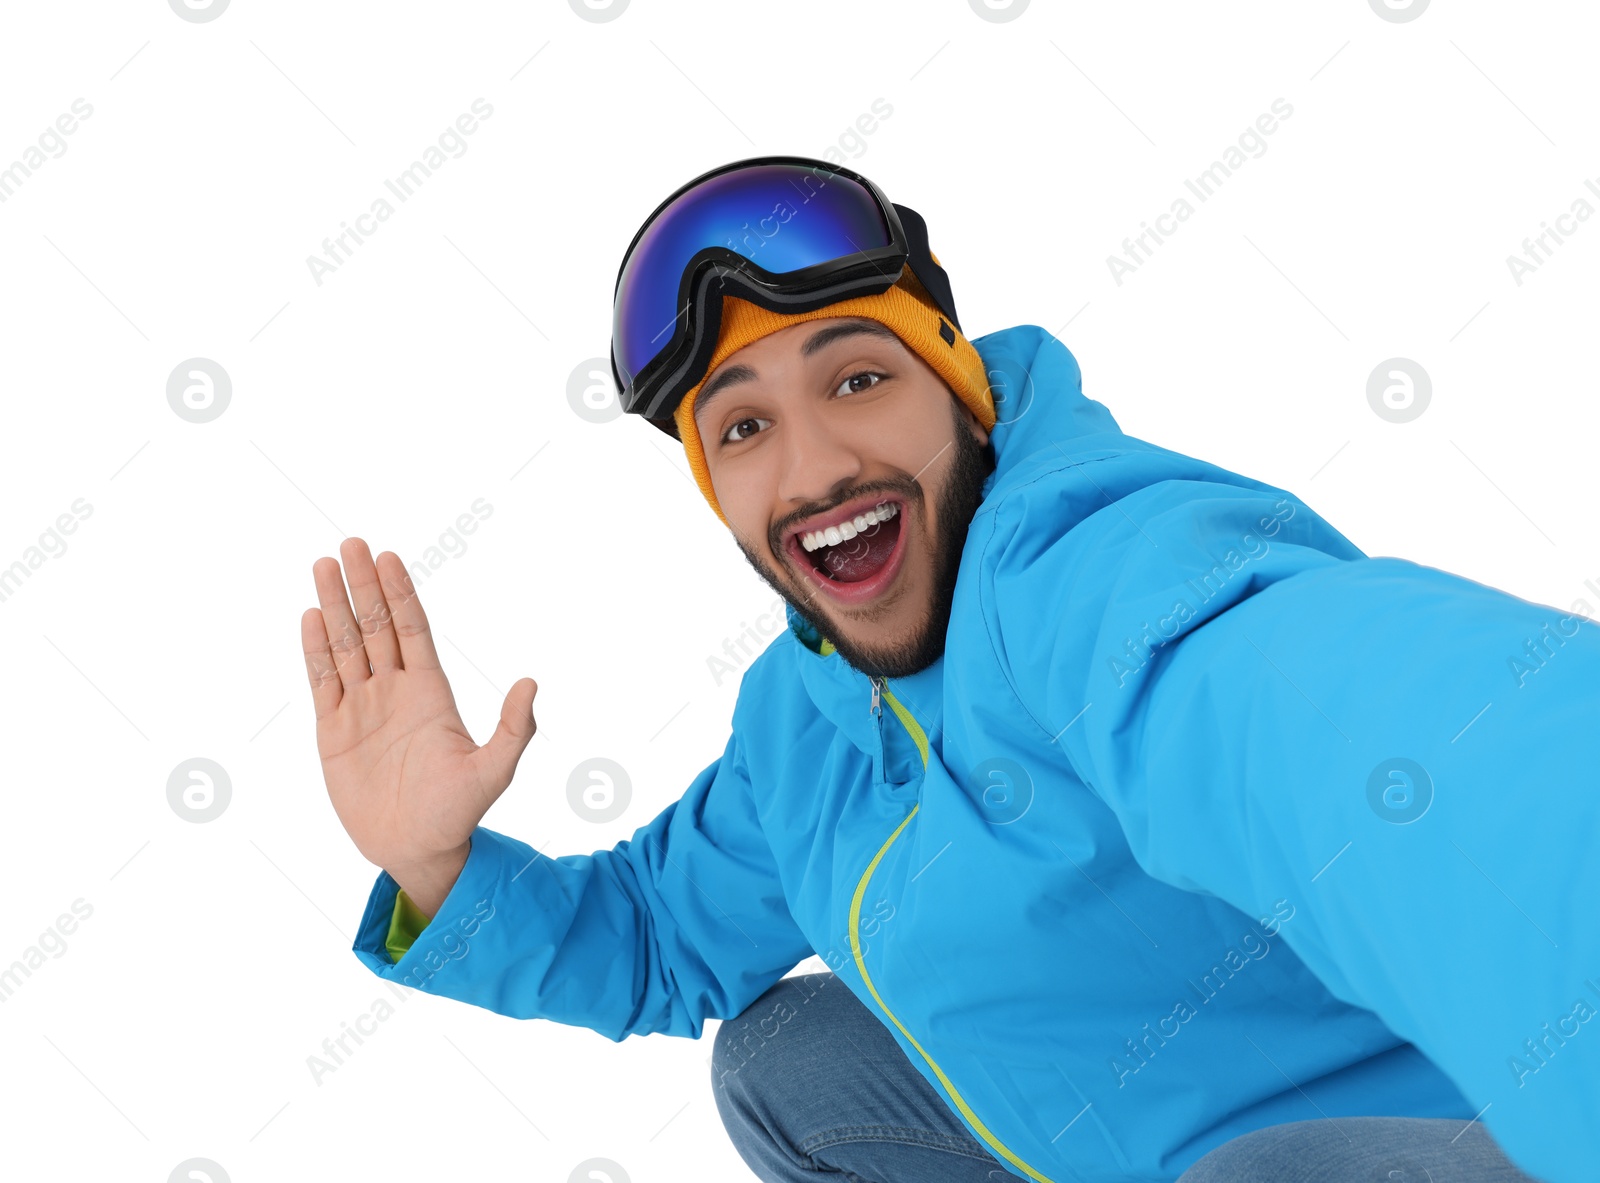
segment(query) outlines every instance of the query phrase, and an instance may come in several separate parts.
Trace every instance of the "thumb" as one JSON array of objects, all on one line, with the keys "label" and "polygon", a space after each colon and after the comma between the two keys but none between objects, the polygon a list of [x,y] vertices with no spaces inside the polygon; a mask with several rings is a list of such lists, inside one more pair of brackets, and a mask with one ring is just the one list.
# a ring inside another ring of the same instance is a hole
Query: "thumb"
[{"label": "thumb", "polygon": [[473,755],[483,779],[503,790],[513,779],[515,767],[537,728],[532,715],[532,704],[538,685],[532,678],[524,678],[515,683],[505,698],[499,722],[493,736]]}]

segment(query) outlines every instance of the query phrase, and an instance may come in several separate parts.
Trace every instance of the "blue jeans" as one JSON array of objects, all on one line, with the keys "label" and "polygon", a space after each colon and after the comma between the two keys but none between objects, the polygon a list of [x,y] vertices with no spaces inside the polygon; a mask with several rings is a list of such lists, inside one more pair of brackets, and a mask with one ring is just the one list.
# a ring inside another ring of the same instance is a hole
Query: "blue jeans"
[{"label": "blue jeans", "polygon": [[[967,1130],[940,1095],[912,1065],[884,1025],[833,974],[824,972],[782,979],[734,1019],[722,1022],[713,1045],[713,1091],[722,1120],[737,1151],[762,1183],[816,1183],[817,1174],[834,1174],[856,1183],[1031,1183],[1007,1170]],[[1539,1183],[1510,1163],[1482,1124],[1450,1119],[1342,1117],[1281,1124],[1242,1135],[1206,1154],[1178,1178],[1183,1183]],[[762,1037],[754,1024],[771,1016],[782,998],[796,1011],[773,1037]]]}]

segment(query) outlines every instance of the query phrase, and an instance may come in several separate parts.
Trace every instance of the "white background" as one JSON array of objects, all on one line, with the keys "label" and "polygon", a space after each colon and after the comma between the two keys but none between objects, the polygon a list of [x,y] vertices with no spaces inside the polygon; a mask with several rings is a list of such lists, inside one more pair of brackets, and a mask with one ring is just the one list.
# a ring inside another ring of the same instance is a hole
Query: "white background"
[{"label": "white background", "polygon": [[[0,34],[0,169],[17,159],[81,97],[94,111],[0,206],[4,475],[0,567],[22,561],[80,497],[93,511],[0,605],[7,755],[0,968],[19,958],[79,898],[93,914],[0,1005],[0,1055],[8,1081],[5,1175],[164,1180],[180,1160],[206,1155],[241,1180],[484,1177],[564,1180],[586,1158],[613,1159],[631,1179],[747,1178],[713,1107],[706,1038],[625,1040],[413,994],[340,1068],[316,1081],[306,1060],[387,992],[349,950],[374,875],[331,811],[319,768],[298,620],[315,602],[310,566],[351,534],[413,562],[450,555],[418,585],[466,723],[485,740],[513,681],[536,677],[539,733],[486,824],[554,855],[608,847],[654,817],[725,744],[738,678],[713,679],[706,660],[774,602],[701,498],[673,441],[634,417],[588,423],[568,403],[569,377],[608,350],[612,283],[633,230],[667,193],[699,172],[740,157],[844,149],[847,162],[925,216],[970,338],[1024,322],[1058,333],[1126,432],[1292,490],[1371,555],[1402,555],[1562,608],[1600,604],[1595,368],[1592,355],[1600,217],[1585,223],[1519,286],[1505,260],[1600,181],[1593,5],[1438,2],[1408,23],[1382,20],[1367,3],[1034,4],[1013,21],[982,20],[965,1],[761,5],[635,1],[613,21],[582,20],[567,4],[232,4],[212,22],[184,21],[163,1],[7,5]],[[1137,271],[1116,283],[1106,262],[1281,97],[1294,113]],[[218,761],[232,779],[229,809],[206,825],[183,821],[167,803],[168,773],[195,755]],[[568,773],[594,755],[625,766],[633,799],[620,819],[596,826],[567,805]],[[167,375],[188,357],[213,358],[233,380],[226,413],[195,425],[167,405]],[[1433,402],[1414,422],[1388,423],[1366,401],[1367,375],[1398,355],[1432,376]],[[408,202],[384,188],[481,97],[494,111]],[[318,284],[306,257],[386,194],[396,213]],[[469,538],[448,533],[479,497],[493,509]],[[879,97],[893,109],[868,136],[852,130]]]}]

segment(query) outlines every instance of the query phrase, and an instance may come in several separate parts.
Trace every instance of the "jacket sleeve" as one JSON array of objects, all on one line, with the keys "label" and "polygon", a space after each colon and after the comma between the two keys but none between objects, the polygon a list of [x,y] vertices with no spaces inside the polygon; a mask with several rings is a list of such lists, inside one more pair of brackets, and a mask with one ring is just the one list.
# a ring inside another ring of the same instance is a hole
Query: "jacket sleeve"
[{"label": "jacket sleeve", "polygon": [[[376,877],[353,949],[359,959],[382,978],[517,1018],[542,1018],[592,1029],[613,1040],[654,1033],[699,1038],[706,1018],[731,1019],[812,951],[789,912],[771,850],[760,828],[736,732],[722,755],[699,774],[680,798],[614,848],[585,855],[546,856],[517,840],[480,826],[473,833],[467,862],[436,914],[405,944],[411,922],[398,906],[399,884],[384,870]],[[389,954],[390,940],[403,951],[397,962]]]},{"label": "jacket sleeve", "polygon": [[1285,899],[1297,909],[1283,937],[1337,997],[1373,1012],[1450,1076],[1515,1163],[1549,1183],[1600,1179],[1600,1015],[1600,630],[1581,597],[1566,610],[1531,602],[1469,579],[1397,557],[1368,557],[1302,503],[1284,494],[1205,481],[1160,481],[1117,499],[1053,535],[1001,505],[987,529],[980,593],[994,650],[1038,736],[1040,762],[1063,761],[1115,811],[1139,863],[1158,880],[1219,897],[1253,916]]}]

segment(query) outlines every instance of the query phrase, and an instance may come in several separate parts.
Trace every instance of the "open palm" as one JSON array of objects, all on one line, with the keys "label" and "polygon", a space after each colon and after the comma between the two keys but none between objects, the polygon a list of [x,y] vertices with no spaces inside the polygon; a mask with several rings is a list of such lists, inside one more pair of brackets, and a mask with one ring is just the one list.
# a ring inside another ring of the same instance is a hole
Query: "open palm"
[{"label": "open palm", "polygon": [[320,608],[306,610],[301,619],[302,644],[315,707],[317,743],[328,793],[337,815],[364,858],[396,875],[464,858],[472,831],[511,782],[517,762],[537,728],[530,709],[538,685],[530,678],[521,679],[508,691],[496,731],[485,746],[475,744],[463,723],[433,643],[430,627],[413,585],[398,555],[386,550],[374,561],[364,540],[348,537],[340,546],[351,595],[347,599],[338,561],[324,557],[312,564]]}]

